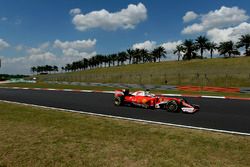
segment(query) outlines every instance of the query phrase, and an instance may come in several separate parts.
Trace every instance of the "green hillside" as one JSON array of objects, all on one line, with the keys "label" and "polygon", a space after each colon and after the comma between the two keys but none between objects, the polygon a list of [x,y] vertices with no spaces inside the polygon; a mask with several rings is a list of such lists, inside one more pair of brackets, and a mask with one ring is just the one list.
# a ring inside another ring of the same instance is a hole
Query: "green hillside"
[{"label": "green hillside", "polygon": [[156,63],[152,63],[138,64],[99,68],[87,70],[72,72],[54,74],[44,75],[39,75],[38,78],[39,81],[53,81],[86,82],[114,83],[128,83],[147,84],[188,85],[211,86],[236,87],[250,87],[250,57],[241,57],[237,58],[232,58],[224,59],[226,58],[206,59],[201,60],[199,59],[188,61],[171,61]]}]

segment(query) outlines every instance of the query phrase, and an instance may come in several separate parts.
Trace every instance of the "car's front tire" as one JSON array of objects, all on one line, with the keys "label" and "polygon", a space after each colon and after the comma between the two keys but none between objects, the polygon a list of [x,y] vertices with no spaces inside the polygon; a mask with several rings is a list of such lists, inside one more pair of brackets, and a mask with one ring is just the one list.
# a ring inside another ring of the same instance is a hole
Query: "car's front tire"
[{"label": "car's front tire", "polygon": [[173,100],[174,101],[170,101],[166,104],[166,108],[168,112],[177,112],[178,110],[178,106],[177,102]]}]

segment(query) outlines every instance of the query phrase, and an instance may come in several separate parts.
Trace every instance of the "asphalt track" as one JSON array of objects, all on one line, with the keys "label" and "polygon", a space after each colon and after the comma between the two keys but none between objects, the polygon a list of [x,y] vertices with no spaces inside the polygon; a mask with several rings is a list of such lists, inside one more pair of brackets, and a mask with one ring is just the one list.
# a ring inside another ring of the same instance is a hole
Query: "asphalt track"
[{"label": "asphalt track", "polygon": [[129,118],[146,120],[159,122],[176,124],[222,130],[246,133],[250,133],[250,101],[246,100],[220,99],[187,97],[186,99],[191,103],[200,105],[201,110],[195,114],[173,113],[167,112],[163,110],[155,110],[127,107],[116,107],[113,103],[113,94],[103,93],[87,93],[58,91],[40,90],[29,90],[7,89],[0,88],[0,100],[3,100],[45,106],[59,108],[74,110],[88,112],[102,114],[116,116]]}]

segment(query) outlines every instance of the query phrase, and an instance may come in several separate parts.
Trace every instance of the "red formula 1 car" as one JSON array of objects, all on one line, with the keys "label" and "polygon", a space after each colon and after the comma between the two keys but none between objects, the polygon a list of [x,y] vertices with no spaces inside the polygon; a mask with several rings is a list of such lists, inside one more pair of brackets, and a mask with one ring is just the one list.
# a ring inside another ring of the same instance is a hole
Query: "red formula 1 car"
[{"label": "red formula 1 car", "polygon": [[194,113],[198,111],[200,107],[197,105],[190,104],[184,99],[180,98],[176,98],[161,96],[156,96],[153,94],[149,93],[149,91],[137,91],[131,94],[130,94],[128,89],[124,90],[117,90],[115,91],[115,95],[114,102],[116,106],[124,105],[133,106],[137,106],[145,108],[158,109],[162,109],[166,110],[170,112],[177,112],[190,113]]}]

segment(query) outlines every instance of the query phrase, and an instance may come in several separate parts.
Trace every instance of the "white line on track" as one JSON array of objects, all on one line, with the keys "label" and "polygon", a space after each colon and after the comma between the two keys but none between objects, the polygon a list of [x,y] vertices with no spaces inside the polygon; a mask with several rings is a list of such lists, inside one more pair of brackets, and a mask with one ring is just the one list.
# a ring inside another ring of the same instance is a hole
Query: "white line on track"
[{"label": "white line on track", "polygon": [[208,131],[215,132],[231,134],[235,135],[239,135],[250,136],[250,133],[246,133],[234,131],[223,130],[207,128],[191,126],[178,124],[168,123],[153,121],[146,120],[140,119],[129,118],[125,117],[115,116],[110,115],[102,114],[95,113],[82,111],[65,109],[61,108],[51,107],[44,106],[31,104],[25,103],[15,102],[3,100],[0,100],[0,102],[5,102],[5,103],[22,105],[27,106],[37,107],[47,109],[63,111],[68,112],[84,114],[88,115],[104,117],[117,119],[133,121],[137,122],[141,122],[150,124],[154,124],[171,126],[175,127],[192,129]]},{"label": "white line on track", "polygon": [[200,96],[203,98],[214,98],[221,99],[225,99],[227,97],[221,96]]}]

